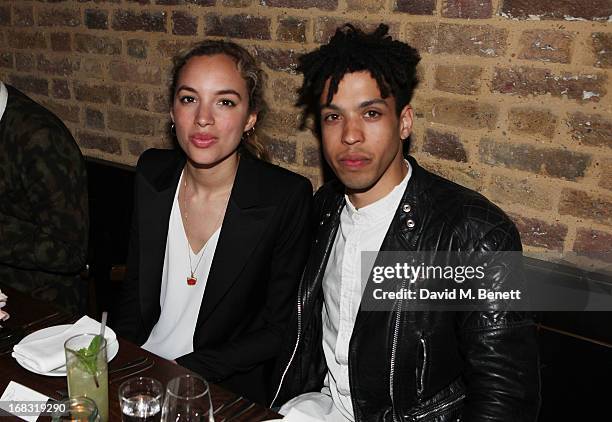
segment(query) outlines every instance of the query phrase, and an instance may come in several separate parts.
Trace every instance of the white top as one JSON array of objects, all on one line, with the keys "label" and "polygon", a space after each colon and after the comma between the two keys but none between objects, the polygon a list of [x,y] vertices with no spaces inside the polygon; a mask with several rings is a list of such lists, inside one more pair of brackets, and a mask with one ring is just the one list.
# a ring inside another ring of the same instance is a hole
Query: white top
[{"label": "white top", "polygon": [[307,414],[325,421],[334,422],[355,421],[350,393],[348,358],[349,344],[362,296],[370,269],[362,277],[361,270],[361,252],[379,250],[413,171],[407,161],[408,170],[407,175],[389,194],[375,202],[358,210],[353,205],[346,195],[346,205],[341,212],[339,228],[331,252],[322,283],[324,302],[322,312],[323,334],[323,348],[328,370],[324,387],[320,393],[310,393],[301,395],[284,405],[282,410],[285,415],[293,406]]},{"label": "white top", "polygon": [[[193,338],[200,308],[212,262],[217,245],[221,228],[220,226],[198,253],[194,254],[189,245],[181,216],[178,199],[179,188],[177,188],[171,211],[164,261],[160,299],[161,312],[160,317],[142,348],[166,359],[173,360],[186,354],[193,352]],[[191,286],[186,283],[191,272],[189,259],[187,253],[191,254],[191,264],[194,268],[202,255],[201,261],[195,272],[197,283]],[[180,186],[183,177],[182,173],[178,186]]]},{"label": "white top", "polygon": [[1,119],[5,111],[8,99],[8,92],[5,85],[0,80],[0,119]]}]

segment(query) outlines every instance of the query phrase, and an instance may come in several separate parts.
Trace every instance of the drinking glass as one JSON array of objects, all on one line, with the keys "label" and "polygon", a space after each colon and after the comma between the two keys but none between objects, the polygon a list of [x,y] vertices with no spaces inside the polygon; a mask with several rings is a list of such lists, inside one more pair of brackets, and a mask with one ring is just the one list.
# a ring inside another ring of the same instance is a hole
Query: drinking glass
[{"label": "drinking glass", "polygon": [[61,413],[52,414],[52,422],[99,422],[100,420],[97,407],[94,401],[85,397],[77,397],[73,398],[68,398],[59,402],[57,407],[66,410]]},{"label": "drinking glass", "polygon": [[214,418],[212,412],[212,406],[209,387],[207,383],[203,378],[193,375],[183,375],[170,380],[167,385],[161,417],[161,422],[193,422],[197,421],[202,422],[214,422]]},{"label": "drinking glass", "polygon": [[121,384],[118,391],[123,422],[160,422],[161,410],[163,391],[163,386],[158,380],[147,377],[135,377],[129,379]]},{"label": "drinking glass", "polygon": [[74,398],[82,396],[92,399],[95,403],[97,407],[101,422],[108,422],[108,385],[107,352],[106,342],[103,337],[100,341],[99,347],[96,354],[91,346],[93,340],[97,334],[82,334],[71,337],[64,343],[64,347],[66,356],[66,366],[69,397]]}]

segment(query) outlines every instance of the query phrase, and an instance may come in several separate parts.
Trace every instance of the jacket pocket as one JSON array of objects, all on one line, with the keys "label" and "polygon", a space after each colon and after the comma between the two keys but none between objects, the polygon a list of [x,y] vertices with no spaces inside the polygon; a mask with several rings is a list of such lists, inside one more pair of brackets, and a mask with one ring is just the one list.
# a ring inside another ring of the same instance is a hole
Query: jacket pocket
[{"label": "jacket pocket", "polygon": [[424,336],[422,334],[417,345],[417,353],[416,376],[416,387],[417,397],[421,398],[425,388],[426,373],[428,366],[428,353],[427,342]]},{"label": "jacket pocket", "polygon": [[460,380],[454,382],[433,397],[418,406],[405,415],[406,421],[415,422],[457,422],[462,420],[461,415],[463,406],[463,402],[465,398],[465,390]]}]

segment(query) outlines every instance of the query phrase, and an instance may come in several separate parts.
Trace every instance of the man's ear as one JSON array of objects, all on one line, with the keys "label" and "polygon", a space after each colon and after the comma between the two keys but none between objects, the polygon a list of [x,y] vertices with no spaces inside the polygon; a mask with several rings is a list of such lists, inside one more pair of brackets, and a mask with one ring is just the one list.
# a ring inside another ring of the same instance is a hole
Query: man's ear
[{"label": "man's ear", "polygon": [[412,131],[413,122],[414,116],[414,112],[410,104],[407,104],[402,110],[399,117],[399,121],[400,137],[402,140],[407,139],[410,135]]}]

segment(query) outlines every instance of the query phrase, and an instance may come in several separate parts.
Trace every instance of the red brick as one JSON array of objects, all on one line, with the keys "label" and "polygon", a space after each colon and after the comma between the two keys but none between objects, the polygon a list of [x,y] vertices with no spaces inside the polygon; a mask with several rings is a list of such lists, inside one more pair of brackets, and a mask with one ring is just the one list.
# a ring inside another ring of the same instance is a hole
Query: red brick
[{"label": "red brick", "polygon": [[480,101],[460,100],[438,97],[439,98],[428,99],[423,105],[419,107],[421,111],[425,113],[426,119],[431,122],[445,124],[462,127],[469,129],[495,129],[498,115],[497,107]]},{"label": "red brick", "polygon": [[260,138],[265,146],[273,162],[279,163],[280,162],[291,164],[296,164],[296,145],[294,141],[281,140],[267,135],[260,135]]},{"label": "red brick", "polygon": [[385,5],[385,0],[347,0],[347,9],[350,11],[363,11],[371,13],[375,13],[379,12],[383,10]]},{"label": "red brick", "polygon": [[[348,22],[346,19],[327,17],[321,17],[315,21],[314,34],[315,42],[320,43],[327,43],[334,34],[335,34],[336,30]],[[351,22],[354,26],[366,32],[372,32],[378,27],[380,23],[379,21],[373,22],[366,22],[361,21],[357,22]],[[392,22],[389,26],[389,34],[395,38],[399,38],[399,25]]]},{"label": "red brick", "polygon": [[491,183],[487,191],[489,198],[497,203],[512,205],[519,204],[531,208],[542,210],[551,210],[553,203],[551,191],[542,186],[534,183],[528,179],[524,178],[508,177],[501,175],[493,175],[491,179]]},{"label": "red brick", "polygon": [[66,8],[62,9],[55,7],[38,11],[38,26],[63,26],[74,27],[79,26],[81,22],[79,10],[77,9],[70,9]]},{"label": "red brick", "polygon": [[286,17],[284,18],[279,18],[278,22],[278,26],[276,34],[277,39],[281,41],[291,41],[304,43],[306,40],[306,31],[308,20],[295,17]]},{"label": "red brick", "polygon": [[34,54],[15,53],[15,61],[16,69],[20,71],[29,72],[33,72],[36,66],[36,58]]},{"label": "red brick", "polygon": [[105,153],[120,155],[121,153],[121,143],[117,138],[88,131],[81,131],[83,130],[77,132],[77,139],[78,143],[82,148],[98,150]]},{"label": "red brick", "polygon": [[72,51],[71,35],[70,33],[62,32],[58,32],[56,33],[51,33],[50,35],[51,45],[51,49],[54,51],[61,52]]},{"label": "red brick", "polygon": [[37,31],[35,32],[28,32],[8,31],[8,42],[10,47],[20,49],[43,49],[47,48],[47,43],[45,37],[45,33]]},{"label": "red brick", "polygon": [[85,24],[88,28],[93,29],[108,29],[108,11],[95,9],[86,9],[85,12]]},{"label": "red brick", "polygon": [[103,36],[98,36],[86,34],[75,34],[75,39],[76,51],[86,53],[110,55],[121,55],[122,43],[121,39],[113,37]]},{"label": "red brick", "polygon": [[460,94],[471,95],[478,93],[481,83],[482,68],[478,66],[466,65],[438,65],[436,69],[435,78],[435,89],[448,92]]},{"label": "red brick", "polygon": [[8,26],[11,25],[11,10],[10,5],[6,5],[4,6],[0,6],[0,25],[4,26]]},{"label": "red brick", "polygon": [[112,23],[113,30],[128,31],[164,32],[166,32],[166,21],[164,12],[152,12],[144,11],[139,13],[131,10],[116,10],[113,12]]},{"label": "red brick", "polygon": [[40,53],[37,58],[37,68],[40,72],[56,75],[68,76],[79,70],[80,66],[80,59],[76,58],[75,59],[63,57],[61,58],[51,58]]},{"label": "red brick", "polygon": [[175,56],[179,52],[184,49],[188,47],[191,43],[190,41],[174,40],[160,40],[157,45],[157,50],[162,57],[171,58]]},{"label": "red brick", "polygon": [[100,59],[84,56],[81,63],[81,75],[89,77],[99,79],[104,79],[104,74],[103,63]]},{"label": "red brick", "polygon": [[262,4],[269,7],[277,7],[296,8],[300,9],[315,8],[321,10],[335,10],[338,5],[338,0],[265,0]]},{"label": "red brick", "polygon": [[396,0],[395,11],[405,13],[416,15],[432,15],[435,9],[436,4],[435,0]]},{"label": "red brick", "polygon": [[215,6],[215,0],[155,0],[155,4],[160,5],[181,5],[194,4],[200,6]]},{"label": "red brick", "polygon": [[127,42],[127,52],[129,56],[140,59],[146,59],[148,52],[148,43],[146,40],[134,39],[128,39]]},{"label": "red brick", "polygon": [[198,21],[197,17],[189,13],[185,12],[176,11],[172,13],[173,30],[173,34],[178,35],[193,35],[197,34],[198,28]]},{"label": "red brick", "polygon": [[548,110],[544,110],[526,107],[515,107],[510,110],[508,120],[509,130],[515,133],[537,135],[545,137],[550,139],[554,137],[557,123],[557,117]]},{"label": "red brick", "polygon": [[606,85],[607,77],[603,74],[572,74],[566,73],[559,75],[555,75],[548,69],[523,67],[503,68],[497,67],[494,72],[492,87],[493,92],[523,96],[534,95],[544,95],[549,94],[555,97],[564,97],[580,101],[597,101],[606,94]]},{"label": "red brick", "polygon": [[269,27],[270,27],[270,19],[265,17],[259,17],[243,14],[227,16],[222,16],[215,14],[210,14],[205,16],[205,31],[206,35],[215,36],[223,36],[232,38],[251,39],[267,40],[271,39]]},{"label": "red brick", "polygon": [[511,219],[514,221],[520,233],[522,243],[525,245],[544,248],[550,250],[563,250],[564,242],[568,231],[566,226],[558,223],[552,224],[539,219],[525,217],[515,214],[510,214]]},{"label": "red brick", "polygon": [[435,54],[445,53],[452,54],[472,55],[484,57],[497,57],[505,54],[508,35],[508,30],[488,25],[469,25],[449,24],[415,23],[407,26],[408,35],[407,41],[420,51]]},{"label": "red brick", "polygon": [[85,111],[85,122],[86,126],[95,129],[101,129],[101,130],[105,128],[105,122],[104,113],[100,110],[92,108],[87,107]]},{"label": "red brick", "polygon": [[14,74],[9,75],[9,83],[18,89],[27,93],[36,94],[48,96],[49,94],[48,80],[32,76],[26,76]]},{"label": "red brick", "polygon": [[42,101],[42,105],[51,111],[55,114],[64,122],[78,123],[80,122],[79,115],[79,107],[75,105],[67,104],[63,103],[59,103],[55,101],[46,100]]},{"label": "red brick", "polygon": [[106,84],[90,83],[75,81],[74,86],[74,91],[75,97],[78,101],[82,101],[96,103],[105,103],[110,102],[114,104],[121,104],[121,93],[119,87]]},{"label": "red brick", "polygon": [[258,127],[262,129],[264,133],[273,133],[277,135],[281,135],[284,137],[293,136],[299,132],[300,118],[300,113],[289,111],[279,111],[272,109],[266,113],[265,119],[261,122],[258,122]]},{"label": "red brick", "polygon": [[123,132],[140,135],[155,135],[155,128],[158,122],[158,118],[152,116],[147,114],[135,113],[127,112],[122,109],[113,109],[108,114],[108,119],[107,124],[110,129]]},{"label": "red brick", "polygon": [[601,162],[601,174],[598,186],[612,191],[612,159],[608,159]]},{"label": "red brick", "polygon": [[143,64],[118,61],[114,61],[109,64],[109,72],[113,80],[121,82],[128,82],[158,85],[161,83],[161,69],[157,66],[151,66],[147,64]]},{"label": "red brick", "polygon": [[589,257],[589,258],[612,263],[612,233],[597,230],[580,228],[578,229],[576,239],[572,250],[579,255]]},{"label": "red brick", "polygon": [[170,102],[169,97],[168,90],[164,90],[160,91],[156,91],[152,93],[151,104],[151,108],[153,112],[162,113],[168,113],[170,108]]},{"label": "red brick", "polygon": [[559,205],[559,213],[562,215],[570,215],[581,218],[590,219],[603,224],[612,225],[612,197],[606,197],[599,195],[590,194],[586,192],[572,189],[563,189]]},{"label": "red brick", "polygon": [[432,172],[445,178],[461,185],[477,191],[482,191],[485,175],[477,169],[471,168],[466,168],[461,165],[456,165],[454,161],[442,161],[444,162],[434,161],[431,162],[427,161],[427,155],[424,155],[419,158],[419,163]]},{"label": "red brick", "polygon": [[272,70],[289,72],[290,73],[294,73],[297,65],[297,58],[301,53],[297,52],[292,49],[288,50],[273,49],[256,46],[255,45],[253,55],[267,65]]},{"label": "red brick", "polygon": [[501,7],[501,15],[509,18],[528,19],[533,19],[533,17],[538,17],[538,19],[566,19],[566,17],[579,18],[590,20],[607,20],[612,13],[612,5],[609,0],[590,0],[586,1],[566,0],[558,0],[554,1],[546,0],[503,0]]},{"label": "red brick", "polygon": [[488,139],[482,139],[479,151],[482,162],[486,164],[520,170],[573,181],[585,176],[586,168],[591,164],[591,155],[554,148],[543,148],[525,144],[510,144],[506,142],[498,142]]},{"label": "red brick", "polygon": [[467,162],[468,160],[467,154],[459,137],[451,133],[443,133],[431,129],[427,129],[425,136],[422,151],[439,158],[461,162]]},{"label": "red brick", "polygon": [[70,99],[71,95],[67,80],[61,79],[53,79],[52,84],[52,94],[54,98],[65,99]]},{"label": "red brick", "polygon": [[13,25],[16,26],[28,27],[34,25],[34,14],[32,6],[13,6]]},{"label": "red brick", "polygon": [[442,8],[442,16],[449,18],[485,19],[492,17],[492,7],[491,0],[444,0]]},{"label": "red brick", "polygon": [[519,44],[522,47],[518,57],[524,59],[547,62],[570,63],[571,59],[571,50],[574,37],[572,33],[566,31],[550,30],[527,30],[522,33]]},{"label": "red brick", "polygon": [[612,149],[612,120],[598,114],[591,115],[587,115],[581,112],[576,112],[569,115],[567,123],[570,128],[572,138],[582,144],[593,146],[605,146]]},{"label": "red brick", "polygon": [[9,52],[0,52],[0,67],[5,68],[13,68],[13,54]]},{"label": "red brick", "polygon": [[306,147],[304,150],[303,165],[309,167],[320,168],[322,161],[322,157],[320,148],[316,147]]},{"label": "red brick", "polygon": [[612,67],[612,33],[603,33],[594,33],[591,35],[592,39],[592,45],[593,51],[596,57],[595,66],[604,68],[608,68]]},{"label": "red brick", "polygon": [[150,109],[148,100],[149,96],[147,91],[141,89],[135,88],[127,88],[124,93],[124,105],[128,107],[142,110],[147,111]]},{"label": "red brick", "polygon": [[298,97],[297,92],[298,89],[301,84],[294,79],[282,77],[276,77],[269,81],[268,85],[270,88],[268,92],[272,94],[273,103],[278,105],[293,106],[296,102]]}]

